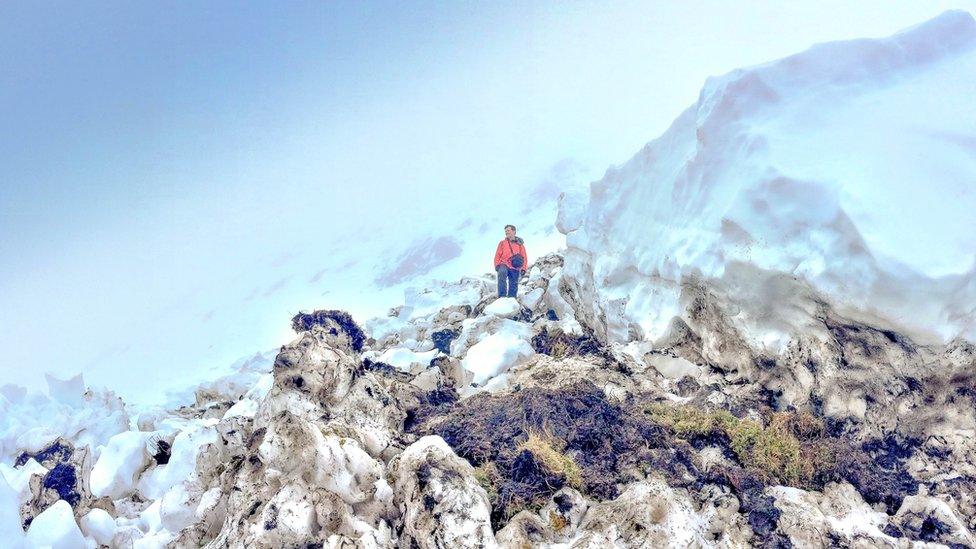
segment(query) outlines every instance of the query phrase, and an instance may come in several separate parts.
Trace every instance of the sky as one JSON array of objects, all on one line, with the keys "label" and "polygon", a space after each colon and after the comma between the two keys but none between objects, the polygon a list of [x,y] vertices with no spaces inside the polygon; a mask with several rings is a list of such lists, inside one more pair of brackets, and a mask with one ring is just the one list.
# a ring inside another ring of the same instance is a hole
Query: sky
[{"label": "sky", "polygon": [[[44,371],[64,378],[82,371],[90,384],[113,388],[127,398],[146,399],[210,369],[289,340],[288,318],[300,309],[342,307],[360,317],[384,313],[394,290],[378,287],[368,270],[393,261],[412,244],[481,224],[486,212],[518,212],[526,191],[543,185],[570,164],[575,178],[597,179],[610,165],[623,163],[695,100],[706,77],[789,55],[822,41],[888,35],[955,7],[976,12],[976,0],[965,2],[319,2],[0,3],[0,382],[42,387]],[[463,240],[490,258],[502,230]]]}]

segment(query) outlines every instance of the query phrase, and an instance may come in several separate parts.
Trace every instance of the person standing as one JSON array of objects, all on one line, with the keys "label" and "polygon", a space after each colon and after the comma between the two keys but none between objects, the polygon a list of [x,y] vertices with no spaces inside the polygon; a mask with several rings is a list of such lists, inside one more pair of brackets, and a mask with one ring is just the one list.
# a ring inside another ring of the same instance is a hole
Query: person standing
[{"label": "person standing", "polygon": [[497,245],[494,261],[495,269],[498,275],[498,297],[516,297],[519,278],[526,270],[528,259],[523,240],[516,236],[516,227],[512,225],[505,225],[505,238]]}]

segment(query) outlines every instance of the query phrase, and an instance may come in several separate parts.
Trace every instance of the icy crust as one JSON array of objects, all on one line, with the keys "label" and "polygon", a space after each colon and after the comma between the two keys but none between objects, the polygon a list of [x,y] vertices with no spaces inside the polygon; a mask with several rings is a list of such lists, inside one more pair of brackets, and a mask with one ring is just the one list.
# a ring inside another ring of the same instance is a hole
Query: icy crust
[{"label": "icy crust", "polygon": [[[896,327],[923,341],[976,340],[976,194],[971,187],[976,169],[976,104],[972,100],[972,75],[976,73],[976,24],[969,13],[956,11],[884,39],[823,44],[784,59],[708,80],[699,98],[661,137],[651,142],[632,159],[593,184],[587,201],[573,194],[562,198],[558,227],[568,236],[567,272],[582,283],[589,279],[601,298],[594,315],[603,316],[608,338],[624,342],[635,328],[651,341],[663,335],[682,308],[678,297],[689,276],[722,280],[738,264],[763,272],[783,273],[806,281],[841,312],[864,321]],[[790,331],[802,329],[805,315],[793,313],[776,303],[776,288],[759,281],[737,278],[741,315],[752,317],[750,336],[756,346],[784,344]]]}]

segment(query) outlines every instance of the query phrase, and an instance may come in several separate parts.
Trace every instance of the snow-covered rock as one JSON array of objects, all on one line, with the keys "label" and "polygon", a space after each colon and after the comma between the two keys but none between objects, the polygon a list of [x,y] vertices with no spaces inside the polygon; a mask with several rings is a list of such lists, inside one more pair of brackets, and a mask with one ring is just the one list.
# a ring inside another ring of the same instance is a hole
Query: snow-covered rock
[{"label": "snow-covered rock", "polygon": [[173,487],[188,479],[195,470],[196,464],[196,457],[201,447],[217,442],[217,435],[214,427],[215,421],[210,420],[189,427],[178,434],[172,443],[171,452],[168,463],[155,467],[143,476],[139,484],[139,491],[145,496],[151,499],[157,499]]},{"label": "snow-covered rock", "polygon": [[24,454],[18,459],[18,463],[34,460],[46,471],[43,475],[33,474],[29,476],[27,494],[21,493],[20,513],[23,523],[29,523],[56,502],[66,502],[78,513],[83,514],[90,508],[94,499],[89,489],[89,478],[92,467],[91,452],[88,446],[75,447],[67,439],[59,438],[36,454]]},{"label": "snow-covered rock", "polygon": [[[175,542],[179,545],[201,545],[215,540],[235,546],[291,546],[317,542],[380,547],[390,547],[392,538],[389,523],[393,494],[386,482],[383,462],[376,459],[389,445],[393,426],[402,424],[404,414],[388,404],[392,401],[379,376],[359,371],[356,351],[343,326],[326,319],[326,326],[314,326],[284,348],[275,361],[274,383],[253,420],[245,417],[224,418],[216,427],[220,439],[204,445],[191,479],[164,495],[160,512],[162,524],[168,528],[183,526]],[[196,505],[193,516],[179,511]]]},{"label": "snow-covered rock", "polygon": [[484,308],[484,314],[497,316],[506,318],[510,318],[516,316],[520,310],[520,306],[519,301],[515,298],[507,297],[497,299]]},{"label": "snow-covered rock", "polygon": [[437,349],[424,352],[416,352],[410,349],[402,347],[397,347],[387,350],[378,356],[377,361],[389,364],[403,371],[409,372],[415,367],[426,367],[430,362],[438,353]]},{"label": "snow-covered rock", "polygon": [[496,536],[502,547],[538,547],[555,549],[565,547],[751,547],[751,532],[743,516],[737,513],[737,506],[730,507],[709,499],[697,508],[690,494],[670,487],[660,479],[655,478],[648,481],[631,484],[616,500],[605,502],[591,502],[573,489],[565,488],[555,493],[538,512],[520,511]]},{"label": "snow-covered rock", "polygon": [[479,385],[483,384],[492,378],[503,373],[520,361],[534,354],[534,350],[528,342],[513,330],[502,330],[485,337],[468,349],[462,363],[464,369],[472,373],[473,377],[472,383]]},{"label": "snow-covered rock", "polygon": [[965,523],[943,498],[920,495],[914,495],[905,498],[895,517],[895,521],[903,531],[912,534],[920,534],[924,532],[943,543],[969,547],[976,546],[976,538]]},{"label": "snow-covered rock", "polygon": [[486,548],[497,547],[490,521],[490,508],[486,493],[473,476],[473,468],[465,461],[457,457],[454,452],[440,437],[427,436],[420,439],[393,460],[390,467],[395,481],[394,492],[401,515],[402,537],[400,543],[404,546],[414,545],[423,549],[445,547],[468,548]]},{"label": "snow-covered rock", "polygon": [[849,544],[858,542],[880,547],[894,546],[896,540],[883,532],[888,519],[884,513],[873,510],[850,484],[831,483],[820,493],[779,486],[768,490],[776,499],[775,505],[782,513],[779,519],[779,530],[786,534],[794,545],[811,547],[826,546],[843,541]]}]

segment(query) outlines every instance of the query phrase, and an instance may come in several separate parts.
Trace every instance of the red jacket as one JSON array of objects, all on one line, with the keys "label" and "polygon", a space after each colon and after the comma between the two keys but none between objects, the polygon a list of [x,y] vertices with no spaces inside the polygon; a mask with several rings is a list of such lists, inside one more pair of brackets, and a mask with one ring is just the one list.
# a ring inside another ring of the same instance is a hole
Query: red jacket
[{"label": "red jacket", "polygon": [[515,269],[511,262],[512,256],[516,254],[521,254],[524,261],[522,267],[518,270],[525,271],[528,265],[528,258],[524,243],[521,238],[516,237],[515,241],[509,242],[508,239],[504,239],[499,243],[495,253],[494,264],[495,268],[503,264],[509,268]]}]

